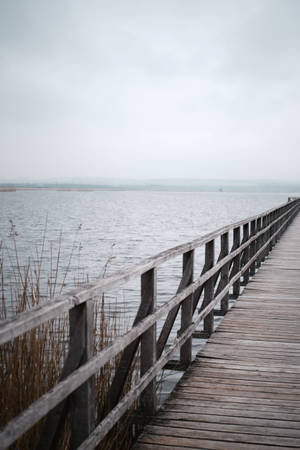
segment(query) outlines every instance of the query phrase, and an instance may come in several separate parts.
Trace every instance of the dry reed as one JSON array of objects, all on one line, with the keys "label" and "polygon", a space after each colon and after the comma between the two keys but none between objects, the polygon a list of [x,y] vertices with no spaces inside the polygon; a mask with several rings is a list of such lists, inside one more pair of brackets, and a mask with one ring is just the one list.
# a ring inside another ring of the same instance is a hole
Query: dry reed
[{"label": "dry reed", "polygon": [[[68,352],[69,338],[68,318],[66,315],[47,322],[0,347],[0,427],[2,427],[46,392],[58,382]],[[26,263],[20,261],[17,241],[18,233],[12,220],[10,226],[10,239],[12,244],[10,250],[0,242],[1,317],[2,320],[28,310],[32,307],[52,298],[64,289],[74,255],[77,249],[80,257],[81,244],[79,240],[80,226],[76,233],[67,263],[63,264],[61,248],[62,244],[62,234],[58,240],[58,248],[54,250],[52,242],[49,244],[47,257],[46,223],[40,246],[36,247],[34,260],[29,258]],[[107,314],[105,307],[105,296],[95,301],[94,350],[95,354],[111,343],[120,330],[120,318],[115,314]],[[107,363],[95,377],[96,409],[97,423],[107,414],[106,398],[119,358]],[[103,450],[113,450],[130,448],[132,436],[128,414],[114,428],[99,447]],[[41,420],[10,448],[29,450],[34,449],[39,440],[44,421]],[[69,442],[68,420],[58,448],[67,449]],[[137,375],[137,371],[133,367],[124,390],[127,391]],[[83,275],[75,277],[75,285],[85,281]],[[104,274],[111,259],[109,258],[104,268]]]}]

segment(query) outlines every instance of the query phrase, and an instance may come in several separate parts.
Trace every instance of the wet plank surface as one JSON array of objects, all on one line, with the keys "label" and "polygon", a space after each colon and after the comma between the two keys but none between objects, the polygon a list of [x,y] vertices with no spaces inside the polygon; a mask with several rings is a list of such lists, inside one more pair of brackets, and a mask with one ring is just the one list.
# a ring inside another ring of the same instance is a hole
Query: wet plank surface
[{"label": "wet plank surface", "polygon": [[265,262],[249,283],[235,305],[227,314],[205,346],[199,353],[171,396],[153,422],[147,426],[135,445],[133,450],[168,449],[176,450],[189,449],[268,449],[272,448],[289,449],[300,448],[300,217],[298,216],[269,255]]}]

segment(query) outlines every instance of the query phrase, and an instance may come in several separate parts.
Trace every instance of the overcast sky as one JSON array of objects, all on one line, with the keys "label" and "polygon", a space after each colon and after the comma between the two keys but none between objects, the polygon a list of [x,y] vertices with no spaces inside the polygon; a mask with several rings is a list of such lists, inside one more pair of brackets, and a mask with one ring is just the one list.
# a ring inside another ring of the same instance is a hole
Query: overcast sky
[{"label": "overcast sky", "polygon": [[0,0],[0,178],[31,177],[36,178],[88,176],[142,178],[235,178],[300,179],[300,0],[120,0]]}]

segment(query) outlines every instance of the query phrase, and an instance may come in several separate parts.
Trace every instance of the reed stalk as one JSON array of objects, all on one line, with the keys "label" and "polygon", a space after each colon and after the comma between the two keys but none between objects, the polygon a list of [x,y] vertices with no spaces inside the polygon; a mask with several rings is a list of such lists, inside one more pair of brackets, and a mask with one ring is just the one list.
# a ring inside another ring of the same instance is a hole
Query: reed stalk
[{"label": "reed stalk", "polygon": [[[0,347],[0,428],[6,424],[55,385],[58,381],[68,353],[69,341],[69,327],[67,314],[39,326]],[[53,242],[47,242],[47,220],[44,228],[40,245],[35,247],[34,258],[30,255],[25,262],[21,260],[18,248],[18,234],[15,224],[11,220],[9,236],[11,243],[9,248],[0,241],[0,259],[1,303],[0,318],[4,319],[28,310],[33,306],[50,300],[58,293],[62,292],[71,273],[71,266],[75,253],[80,262],[81,243],[78,238],[82,227],[81,224],[76,231],[70,253],[66,263],[62,260],[62,247],[63,237],[61,232],[58,239],[58,246],[55,250]],[[111,343],[120,332],[121,318],[117,315],[106,310],[105,299],[103,296],[95,301],[94,342],[94,353],[96,354]],[[97,423],[107,414],[106,398],[120,356],[107,363],[95,377],[96,405]],[[117,424],[98,449],[113,450],[130,448],[132,440],[131,428],[128,416]],[[43,419],[10,447],[14,449],[31,450],[38,444],[43,425]],[[63,434],[57,449],[69,449],[69,431],[68,420],[66,420]],[[124,393],[128,391],[138,372],[133,368],[128,378]],[[78,265],[78,274],[73,274],[76,286],[83,283],[87,277],[81,273]],[[113,255],[104,266],[104,275]]]}]

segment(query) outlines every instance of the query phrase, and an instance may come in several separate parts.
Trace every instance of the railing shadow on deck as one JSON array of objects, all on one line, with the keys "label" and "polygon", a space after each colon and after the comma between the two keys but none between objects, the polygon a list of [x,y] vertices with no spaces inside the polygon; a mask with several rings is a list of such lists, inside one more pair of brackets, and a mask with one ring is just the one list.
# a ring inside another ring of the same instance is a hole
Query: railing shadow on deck
[{"label": "railing shadow on deck", "polygon": [[[165,367],[173,367],[172,356],[180,349],[180,364],[184,369],[192,362],[192,339],[211,335],[214,328],[214,315],[226,315],[230,296],[238,298],[241,282],[246,285],[300,209],[300,199],[296,198],[281,206],[227,226],[187,243],[165,251],[134,266],[56,298],[52,301],[1,323],[0,332],[0,344],[7,342],[40,325],[64,313],[69,313],[70,334],[69,353],[59,383],[6,425],[0,433],[0,448],[8,447],[47,414],[48,425],[41,439],[40,448],[55,448],[56,428],[64,410],[60,405],[73,394],[73,406],[71,410],[71,448],[92,449],[99,443],[135,402],[139,400],[141,414],[147,417],[154,416],[157,407],[156,390],[156,376]],[[112,345],[92,357],[94,298],[122,285],[136,276],[141,278],[141,302],[132,328],[125,334],[115,339]],[[95,428],[94,375],[107,363],[121,352],[123,353],[108,396],[111,411]],[[160,307],[156,307],[157,270],[161,264],[182,254],[182,278],[175,296]],[[140,344],[140,378],[136,385],[121,399],[122,389]],[[195,250],[205,245],[205,261],[201,274],[195,277],[194,270]],[[181,309],[181,325],[171,346],[166,345],[177,316]],[[165,322],[157,339],[156,324],[166,315]],[[220,254],[215,262],[215,242],[220,238]],[[196,329],[203,320],[203,332]],[[233,243],[229,251],[229,241]]]}]

